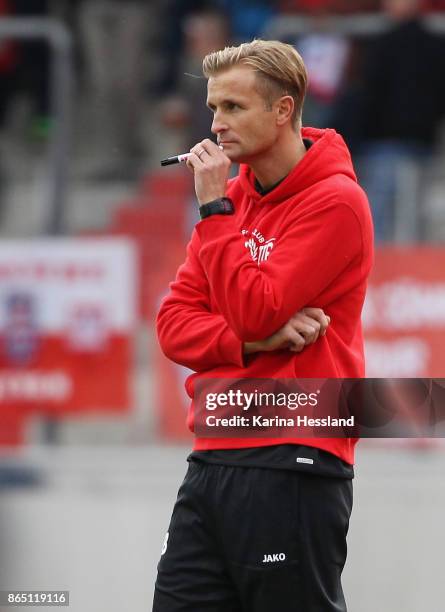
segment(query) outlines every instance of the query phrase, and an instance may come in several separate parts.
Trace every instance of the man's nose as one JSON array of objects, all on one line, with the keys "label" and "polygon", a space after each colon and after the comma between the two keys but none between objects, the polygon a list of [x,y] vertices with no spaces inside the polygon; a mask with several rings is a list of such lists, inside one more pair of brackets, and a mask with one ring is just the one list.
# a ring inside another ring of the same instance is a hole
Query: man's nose
[{"label": "man's nose", "polygon": [[213,119],[211,128],[211,132],[216,135],[228,129],[226,124],[218,113],[215,113]]}]

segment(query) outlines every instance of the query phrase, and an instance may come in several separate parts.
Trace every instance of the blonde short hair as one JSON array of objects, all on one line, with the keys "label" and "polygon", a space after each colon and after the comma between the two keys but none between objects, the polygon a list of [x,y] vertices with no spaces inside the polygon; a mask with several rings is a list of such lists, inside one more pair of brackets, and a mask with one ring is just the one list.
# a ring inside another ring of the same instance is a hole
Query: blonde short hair
[{"label": "blonde short hair", "polygon": [[250,67],[258,74],[258,90],[269,106],[278,98],[284,95],[289,95],[293,98],[295,107],[292,119],[295,127],[301,123],[302,110],[307,87],[307,72],[302,58],[293,46],[279,41],[255,39],[253,41],[215,51],[205,56],[203,63],[203,74],[207,78],[219,72],[226,70],[235,65],[245,65]]}]

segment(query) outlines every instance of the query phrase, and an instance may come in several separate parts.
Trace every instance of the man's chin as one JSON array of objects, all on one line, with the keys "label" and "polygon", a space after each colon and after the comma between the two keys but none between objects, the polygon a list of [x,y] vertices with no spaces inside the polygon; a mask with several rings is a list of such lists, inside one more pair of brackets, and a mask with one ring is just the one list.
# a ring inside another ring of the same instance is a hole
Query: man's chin
[{"label": "man's chin", "polygon": [[225,155],[234,163],[243,163],[243,160],[244,156],[239,152],[233,149],[234,150],[230,150],[224,151]]},{"label": "man's chin", "polygon": [[243,164],[250,164],[257,156],[250,154],[244,150],[244,152],[240,147],[236,147],[232,145],[232,147],[228,147],[227,151],[225,150],[224,152],[229,159],[230,159],[232,163]]},{"label": "man's chin", "polygon": [[223,151],[226,156],[233,162],[239,162],[240,153],[239,148],[233,143],[229,143],[225,145],[223,145]]}]

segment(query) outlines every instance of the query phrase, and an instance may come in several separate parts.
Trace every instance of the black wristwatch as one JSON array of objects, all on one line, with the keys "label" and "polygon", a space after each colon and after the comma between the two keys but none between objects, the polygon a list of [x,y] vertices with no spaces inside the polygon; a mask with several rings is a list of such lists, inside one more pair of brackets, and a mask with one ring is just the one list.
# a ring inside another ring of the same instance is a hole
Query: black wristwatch
[{"label": "black wristwatch", "polygon": [[234,214],[234,208],[232,200],[226,197],[222,197],[214,200],[210,202],[204,204],[199,207],[200,216],[202,220],[203,219],[216,214],[229,215]]}]

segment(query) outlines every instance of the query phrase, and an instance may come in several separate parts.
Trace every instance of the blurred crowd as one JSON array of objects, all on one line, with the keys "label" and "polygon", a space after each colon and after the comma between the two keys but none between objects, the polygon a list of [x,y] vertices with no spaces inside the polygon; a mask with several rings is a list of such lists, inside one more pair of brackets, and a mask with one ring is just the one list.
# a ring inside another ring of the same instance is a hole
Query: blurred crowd
[{"label": "blurred crowd", "polygon": [[[441,140],[441,126],[445,113],[445,31],[431,30],[423,18],[431,12],[445,11],[444,0],[0,0],[0,17],[53,17],[64,21],[74,38],[75,99],[87,100],[90,139],[102,151],[104,163],[92,179],[137,177],[145,170],[157,144],[142,129],[146,114],[152,112],[164,130],[179,133],[184,151],[209,134],[211,115],[204,105],[206,82],[200,75],[202,56],[215,49],[267,34],[268,28],[279,16],[307,18],[309,26],[290,35],[288,27],[282,39],[295,45],[305,59],[310,78],[303,124],[319,127],[334,127],[345,137],[352,151],[359,176],[372,204],[377,241],[389,241],[394,238],[400,207],[396,203],[405,197],[415,200],[414,236],[404,238],[426,239],[425,219],[420,206],[422,186],[428,181],[428,172]],[[3,38],[0,42],[0,129],[6,126],[17,96],[25,96],[30,103],[28,137],[44,139],[50,137],[52,126],[50,87],[51,54],[47,42],[40,40],[21,41]],[[336,29],[332,17],[363,15],[385,17],[381,27],[355,34]]]}]

